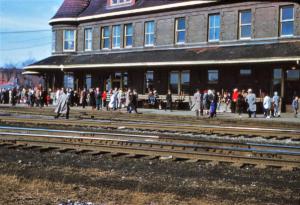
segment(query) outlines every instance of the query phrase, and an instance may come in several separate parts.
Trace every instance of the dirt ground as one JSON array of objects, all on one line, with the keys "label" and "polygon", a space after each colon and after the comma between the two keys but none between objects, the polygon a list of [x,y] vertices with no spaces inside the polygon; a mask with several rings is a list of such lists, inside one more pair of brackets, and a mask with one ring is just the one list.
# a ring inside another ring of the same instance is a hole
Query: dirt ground
[{"label": "dirt ground", "polygon": [[93,156],[89,155],[66,153],[60,153],[56,151],[39,153],[41,152],[36,150],[10,149],[0,147],[0,204],[11,205],[48,205],[57,205],[68,200],[91,202],[96,205],[178,205],[267,205],[300,205],[300,170],[284,171],[276,168],[258,169],[248,166],[237,168],[225,164],[213,165],[204,162],[190,163],[179,161],[168,161],[137,159],[131,159],[106,155]]}]

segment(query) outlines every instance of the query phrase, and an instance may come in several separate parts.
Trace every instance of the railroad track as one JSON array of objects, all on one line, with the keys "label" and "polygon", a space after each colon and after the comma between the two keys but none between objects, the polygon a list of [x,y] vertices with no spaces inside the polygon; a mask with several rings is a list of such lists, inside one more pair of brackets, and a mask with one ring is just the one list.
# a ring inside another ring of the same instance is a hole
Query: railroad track
[{"label": "railroad track", "polygon": [[5,146],[9,148],[19,148],[21,147],[44,150],[48,150],[57,149],[62,152],[71,151],[79,153],[85,153],[98,154],[109,153],[115,156],[123,155],[127,157],[141,157],[180,160],[216,162],[224,162],[229,163],[235,166],[242,166],[246,164],[254,165],[261,168],[269,166],[280,167],[284,169],[300,169],[300,145],[272,144],[268,144],[248,142],[221,141],[204,139],[182,138],[177,138],[164,136],[154,135],[137,134],[106,132],[97,132],[70,130],[12,127],[0,126],[0,140],[1,146]]},{"label": "railroad track", "polygon": [[160,133],[177,134],[208,135],[229,136],[233,138],[240,138],[241,136],[245,138],[253,138],[258,137],[267,139],[282,140],[288,139],[294,141],[300,141],[300,129],[274,128],[265,128],[259,127],[239,126],[218,125],[196,124],[190,124],[183,122],[179,122],[147,121],[126,120],[106,119],[99,119],[80,120],[76,119],[64,120],[59,119],[59,120],[41,118],[39,117],[25,118],[6,116],[2,116],[0,120],[0,124],[4,125],[21,126],[31,126],[35,127],[39,126],[44,127],[56,127],[72,129],[76,128],[79,129],[100,129],[113,130],[124,129],[137,132],[146,132],[150,133],[153,132]]},{"label": "railroad track", "polygon": [[[71,113],[71,117],[78,119],[92,119],[90,118],[101,120],[127,121],[146,122],[162,122],[173,123],[177,124],[180,122],[191,125],[205,124],[208,125],[235,125],[256,127],[260,127],[265,128],[265,127],[274,128],[282,128],[295,129],[299,128],[300,122],[295,122],[273,121],[270,123],[269,121],[260,120],[256,121],[252,119],[242,119],[244,120],[224,118],[220,119],[211,119],[203,118],[197,119],[193,117],[189,116],[175,116],[169,115],[147,114],[138,115],[134,114],[129,114],[122,112],[117,111],[111,112],[91,110],[86,109],[84,110],[76,109],[72,109]],[[13,114],[17,115],[21,114],[28,115],[35,115],[54,116],[54,108],[46,107],[42,109],[38,108],[18,107],[10,107],[2,106],[1,110],[3,114]]]}]

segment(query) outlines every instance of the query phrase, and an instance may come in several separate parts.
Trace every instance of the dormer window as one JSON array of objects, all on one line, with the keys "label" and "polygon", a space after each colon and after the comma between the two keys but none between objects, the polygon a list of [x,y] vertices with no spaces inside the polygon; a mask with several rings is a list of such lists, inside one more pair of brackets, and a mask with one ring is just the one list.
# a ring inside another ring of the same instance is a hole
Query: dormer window
[{"label": "dormer window", "polygon": [[134,4],[134,1],[136,0],[108,0],[109,2],[109,6],[115,7],[115,6],[119,7],[117,6],[126,6]]}]

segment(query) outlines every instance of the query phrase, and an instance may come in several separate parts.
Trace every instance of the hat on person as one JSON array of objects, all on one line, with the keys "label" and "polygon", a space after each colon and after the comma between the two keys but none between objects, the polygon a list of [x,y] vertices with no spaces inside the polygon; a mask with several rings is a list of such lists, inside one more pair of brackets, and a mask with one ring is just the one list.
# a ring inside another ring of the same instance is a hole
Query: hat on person
[{"label": "hat on person", "polygon": [[252,91],[252,89],[248,89],[248,93],[251,93]]}]

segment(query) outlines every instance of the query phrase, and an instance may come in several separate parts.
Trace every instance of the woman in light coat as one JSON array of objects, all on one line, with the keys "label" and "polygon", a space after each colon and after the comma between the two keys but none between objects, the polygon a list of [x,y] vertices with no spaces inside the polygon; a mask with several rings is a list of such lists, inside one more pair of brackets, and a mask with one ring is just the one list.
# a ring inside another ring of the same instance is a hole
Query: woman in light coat
[{"label": "woman in light coat", "polygon": [[247,109],[249,118],[251,118],[251,117],[253,113],[254,119],[256,116],[256,96],[253,92],[252,94],[252,89],[248,89],[248,95],[246,96],[246,100],[248,107]]}]

